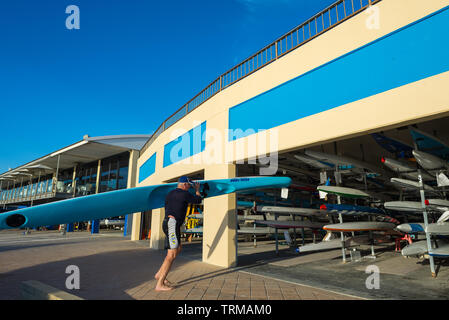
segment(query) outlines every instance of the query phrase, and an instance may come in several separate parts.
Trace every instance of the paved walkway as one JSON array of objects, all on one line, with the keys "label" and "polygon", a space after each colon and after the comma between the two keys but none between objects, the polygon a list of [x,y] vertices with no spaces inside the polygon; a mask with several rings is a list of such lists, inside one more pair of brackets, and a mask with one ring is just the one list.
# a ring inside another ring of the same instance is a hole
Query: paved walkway
[{"label": "paved walkway", "polygon": [[70,233],[65,238],[55,232],[34,232],[30,235],[24,236],[20,233],[11,231],[1,231],[0,236],[0,299],[20,299],[20,282],[28,280],[36,280],[65,291],[65,281],[68,276],[65,272],[68,265],[76,265],[80,268],[81,288],[71,293],[86,299],[186,300],[300,300],[304,299],[323,300],[344,300],[357,298],[311,287],[295,284],[250,273],[251,268],[222,269],[196,260],[190,259],[182,254],[176,259],[168,279],[176,285],[176,289],[168,292],[156,292],[154,289],[156,282],[153,277],[165,257],[165,252],[149,249],[146,242],[133,242],[123,238],[119,233],[102,234],[93,236],[85,232]]},{"label": "paved walkway", "polygon": [[153,289],[157,283],[153,280],[144,283],[135,288],[128,290],[127,293],[135,299],[190,300],[340,300],[355,299],[354,297],[338,294],[323,290],[290,283],[248,273],[245,269],[238,270],[232,269],[221,269],[202,263],[194,261],[190,261],[172,271],[169,276],[170,281],[176,283],[176,289],[168,292],[157,292]]}]

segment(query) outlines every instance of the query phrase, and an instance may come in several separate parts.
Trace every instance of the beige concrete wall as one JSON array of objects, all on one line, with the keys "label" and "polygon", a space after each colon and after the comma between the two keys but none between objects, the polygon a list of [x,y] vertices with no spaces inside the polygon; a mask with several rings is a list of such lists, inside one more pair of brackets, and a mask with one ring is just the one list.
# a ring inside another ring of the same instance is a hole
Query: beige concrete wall
[{"label": "beige concrete wall", "polygon": [[[158,184],[177,177],[204,170],[206,177],[224,178],[230,175],[227,164],[254,157],[260,154],[260,148],[252,148],[262,135],[258,134],[227,143],[228,118],[229,108],[248,100],[279,85],[392,32],[448,5],[449,0],[384,0],[374,6],[378,9],[380,26],[377,30],[367,28],[367,24],[375,13],[371,10],[367,10],[345,22],[219,93],[182,119],[160,135],[140,157],[138,161],[139,167],[157,151],[156,172],[140,184],[140,186]],[[268,136],[276,137],[277,143],[270,146],[269,139],[265,140],[265,151],[270,152],[276,151],[280,152],[314,145],[404,125],[424,119],[428,120],[449,113],[449,97],[444,91],[449,85],[449,73],[444,73],[361,100],[282,125],[267,131]],[[218,210],[221,221],[208,223],[206,233],[214,234],[222,230],[222,222],[226,225],[223,243],[212,250],[208,247],[215,241],[208,238],[204,248],[203,259],[222,266],[233,264],[232,232],[229,227],[231,222],[225,212],[234,210],[232,196],[226,196],[222,199],[208,199],[204,201],[208,211]],[[163,151],[166,144],[204,121],[207,121],[207,138],[205,151],[163,169]],[[152,232],[152,242],[156,248],[163,239],[161,231]],[[218,164],[205,161],[213,159],[214,151],[221,148],[222,161]],[[153,214],[152,226],[157,226],[162,220]],[[243,154],[237,154],[237,144],[245,144]],[[223,259],[218,258],[223,251]]]},{"label": "beige concrete wall", "polygon": [[[334,141],[394,128],[418,122],[439,118],[449,114],[449,95],[444,94],[444,88],[449,88],[449,72],[441,74],[358,101],[314,115],[268,130],[265,134],[279,137],[277,150],[281,152],[318,145]],[[250,144],[258,135],[243,138],[230,143],[231,145],[242,144]],[[258,153],[251,153],[252,149],[246,148],[241,160],[253,157]],[[267,144],[266,148],[270,151],[276,151]]]},{"label": "beige concrete wall", "polygon": [[[219,93],[161,134],[139,158],[139,167],[157,151],[158,155],[156,166],[156,174],[141,183],[144,185],[149,185],[156,181],[163,181],[181,175],[185,172],[191,172],[202,170],[205,166],[192,164],[185,166],[186,161],[164,168],[162,167],[163,151],[164,145],[202,122],[207,120],[207,130],[227,128],[229,108],[252,98],[334,59],[344,54],[354,50],[448,5],[449,0],[383,0],[374,6],[379,9],[380,29],[368,29],[366,26],[373,13],[367,10],[334,28],[303,46],[293,51],[274,62]],[[280,150],[290,148],[290,144],[281,138],[285,136],[280,131],[280,140],[284,145],[279,146]],[[396,108],[402,108],[403,116],[407,118],[408,108],[407,103],[402,103]],[[323,140],[315,131],[308,135],[310,139]],[[297,127],[303,118],[292,125]],[[367,101],[357,101],[362,105]],[[411,119],[398,119],[405,122]],[[283,125],[277,129],[284,129]],[[304,119],[309,120],[312,116]]]}]

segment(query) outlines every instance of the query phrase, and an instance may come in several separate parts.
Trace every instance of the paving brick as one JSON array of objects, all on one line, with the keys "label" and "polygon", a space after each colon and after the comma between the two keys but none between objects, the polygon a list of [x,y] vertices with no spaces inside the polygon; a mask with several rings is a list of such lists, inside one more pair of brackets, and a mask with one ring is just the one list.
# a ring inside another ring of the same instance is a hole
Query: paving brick
[{"label": "paving brick", "polygon": [[218,300],[234,300],[235,298],[236,297],[232,294],[221,294],[218,296]]},{"label": "paving brick", "polygon": [[284,297],[281,295],[272,295],[268,294],[268,299],[271,300],[284,300]]}]

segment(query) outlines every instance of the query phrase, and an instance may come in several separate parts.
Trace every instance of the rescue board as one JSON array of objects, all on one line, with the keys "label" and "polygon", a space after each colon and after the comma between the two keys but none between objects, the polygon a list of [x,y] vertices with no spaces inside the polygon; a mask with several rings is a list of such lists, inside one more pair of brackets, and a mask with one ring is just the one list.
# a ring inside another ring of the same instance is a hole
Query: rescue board
[{"label": "rescue board", "polygon": [[[177,187],[178,183],[172,183],[120,190],[70,199],[36,206],[0,214],[0,229],[31,228],[49,225],[65,224],[106,218],[141,212],[164,207],[166,195]],[[288,187],[292,180],[288,177],[240,177],[231,179],[207,180],[196,181],[200,184],[200,190],[204,198],[217,196],[235,192],[266,188],[279,188]]]}]

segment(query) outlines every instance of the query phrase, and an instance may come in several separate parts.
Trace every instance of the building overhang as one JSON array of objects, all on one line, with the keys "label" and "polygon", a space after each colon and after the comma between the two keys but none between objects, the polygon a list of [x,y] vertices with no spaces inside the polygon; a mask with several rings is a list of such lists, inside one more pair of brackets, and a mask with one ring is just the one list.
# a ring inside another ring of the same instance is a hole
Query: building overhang
[{"label": "building overhang", "polygon": [[140,150],[149,139],[151,135],[118,135],[116,136],[90,137],[86,136],[80,141],[25,164],[1,174],[0,179],[6,181],[17,181],[23,178],[31,175],[46,174],[55,172],[58,167],[61,170],[72,168],[78,165],[86,164],[95,161],[113,156],[127,151],[136,150]]}]

